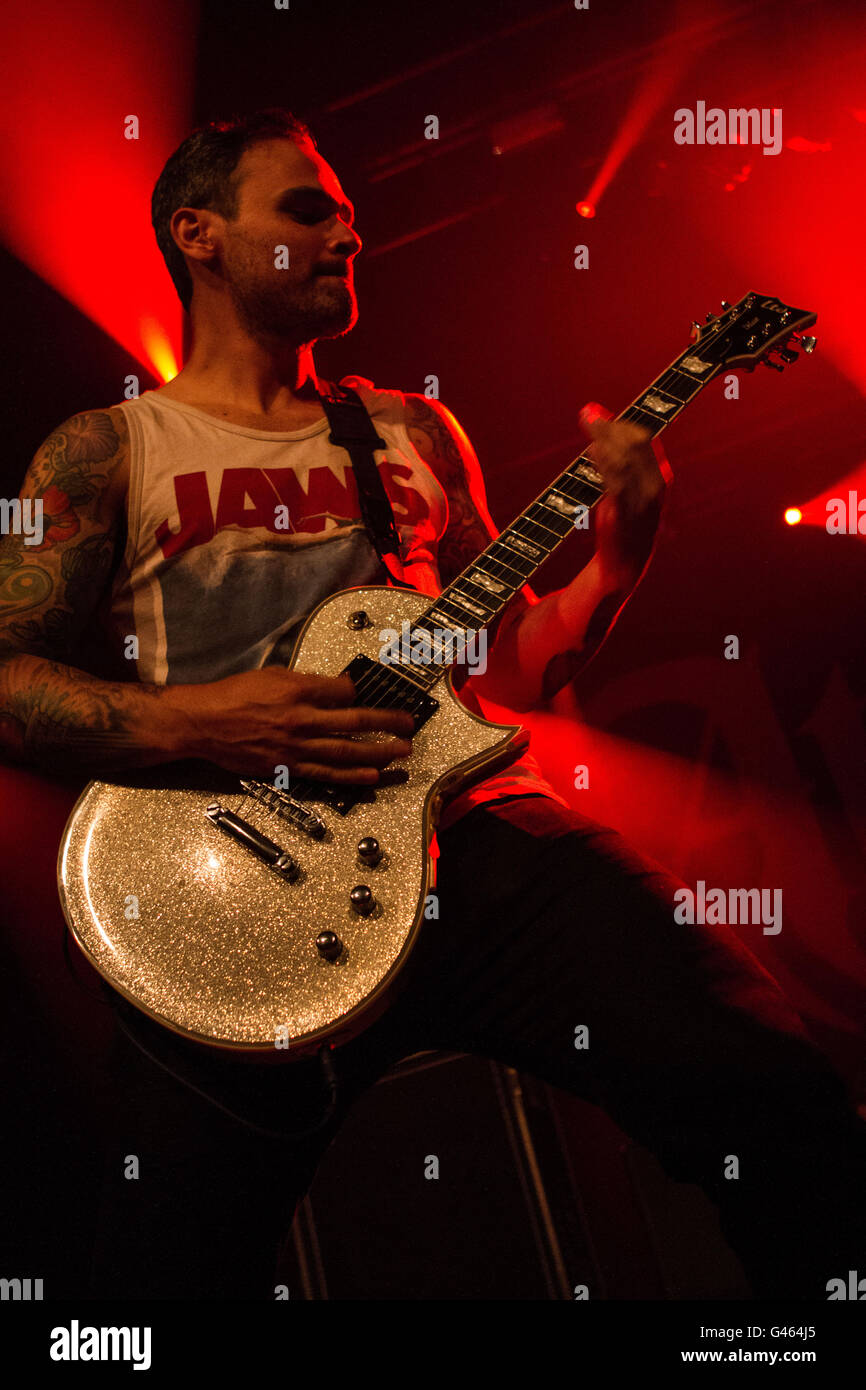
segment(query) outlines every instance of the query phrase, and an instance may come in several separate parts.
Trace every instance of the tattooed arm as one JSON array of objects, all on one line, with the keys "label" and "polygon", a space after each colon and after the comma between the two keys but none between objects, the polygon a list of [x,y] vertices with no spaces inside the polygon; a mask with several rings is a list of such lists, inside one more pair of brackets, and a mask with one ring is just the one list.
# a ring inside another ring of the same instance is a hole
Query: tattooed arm
[{"label": "tattooed arm", "polygon": [[23,482],[20,499],[42,500],[42,534],[30,545],[26,536],[12,533],[0,536],[0,758],[60,772],[90,772],[101,768],[145,766],[172,757],[181,721],[174,694],[163,687],[97,680],[76,667],[73,656],[113,571],[122,522],[127,473],[128,438],[123,410],[116,407],[75,415],[58,427],[37,451]]},{"label": "tattooed arm", "polygon": [[[600,408],[583,420],[596,441],[594,458],[611,492],[599,505],[596,554],[568,586],[541,599],[525,584],[493,628],[486,673],[473,676],[472,688],[483,697],[521,712],[548,700],[578,674],[597,652],[647,566],[661,509],[665,460],[648,449],[648,432],[620,422],[603,423]],[[449,520],[438,549],[440,578],[445,587],[499,534],[487,508],[480,466],[469,440],[454,417],[438,401],[407,394],[407,429],[412,443],[437,476],[449,500]]]}]

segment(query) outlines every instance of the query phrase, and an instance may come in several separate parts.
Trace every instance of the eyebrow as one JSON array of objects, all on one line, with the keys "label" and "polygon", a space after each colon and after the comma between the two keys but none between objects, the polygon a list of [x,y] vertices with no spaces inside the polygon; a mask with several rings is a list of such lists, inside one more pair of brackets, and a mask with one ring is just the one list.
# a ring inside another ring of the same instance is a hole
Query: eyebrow
[{"label": "eyebrow", "polygon": [[355,220],[355,208],[348,200],[340,204],[321,187],[313,185],[297,185],[283,190],[278,196],[278,201],[283,201],[286,197],[296,194],[311,195],[320,201],[327,204],[344,215],[350,224]]}]

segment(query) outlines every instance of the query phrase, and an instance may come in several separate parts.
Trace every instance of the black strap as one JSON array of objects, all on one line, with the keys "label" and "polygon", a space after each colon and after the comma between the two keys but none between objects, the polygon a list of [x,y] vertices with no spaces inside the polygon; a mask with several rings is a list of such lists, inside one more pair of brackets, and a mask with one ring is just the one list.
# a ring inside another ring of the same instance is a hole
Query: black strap
[{"label": "black strap", "polygon": [[351,388],[321,380],[322,389],[318,394],[331,427],[330,441],[347,450],[351,458],[358,489],[363,520],[379,557],[388,569],[384,556],[391,553],[402,562],[401,544],[391,505],[375,463],[374,450],[388,447],[385,440],[380,437],[359,395]]}]

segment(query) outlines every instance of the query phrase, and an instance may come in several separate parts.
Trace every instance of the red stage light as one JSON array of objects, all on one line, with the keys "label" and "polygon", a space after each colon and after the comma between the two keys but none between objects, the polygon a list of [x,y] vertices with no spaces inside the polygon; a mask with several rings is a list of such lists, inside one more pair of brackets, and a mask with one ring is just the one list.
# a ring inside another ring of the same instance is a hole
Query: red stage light
[{"label": "red stage light", "polygon": [[576,209],[580,216],[587,218],[593,218],[595,215],[595,208],[593,204],[589,202],[583,201],[576,204]]},{"label": "red stage light", "polygon": [[[0,148],[0,179],[7,193],[0,215],[0,234],[11,252],[124,347],[134,362],[143,363],[163,382],[175,374],[182,349],[182,311],[155,242],[150,222],[150,194],[163,162],[190,128],[197,8],[190,0],[133,0],[121,7],[99,0],[76,6],[50,0],[38,10],[18,6],[4,20],[4,82],[0,100],[5,136]],[[34,72],[49,100],[34,100]]]},{"label": "red stage light", "polygon": [[789,507],[784,514],[784,518],[787,524],[791,526],[797,525],[802,519],[802,513],[800,509],[796,507]]}]

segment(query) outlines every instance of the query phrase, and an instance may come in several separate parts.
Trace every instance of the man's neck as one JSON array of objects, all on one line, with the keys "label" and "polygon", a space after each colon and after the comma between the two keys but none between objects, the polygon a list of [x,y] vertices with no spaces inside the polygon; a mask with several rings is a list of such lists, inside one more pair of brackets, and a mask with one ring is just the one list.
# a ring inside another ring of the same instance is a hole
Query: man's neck
[{"label": "man's neck", "polygon": [[243,336],[231,344],[209,342],[207,336],[199,334],[194,337],[192,352],[180,373],[162,389],[168,394],[206,408],[219,407],[220,411],[277,419],[308,412],[318,406],[318,383],[311,344],[299,346],[276,345],[272,348]]}]

